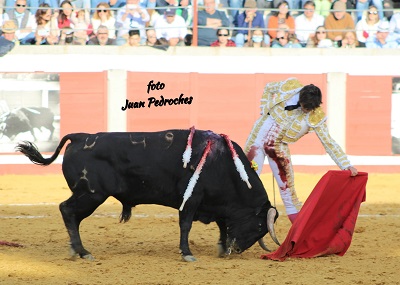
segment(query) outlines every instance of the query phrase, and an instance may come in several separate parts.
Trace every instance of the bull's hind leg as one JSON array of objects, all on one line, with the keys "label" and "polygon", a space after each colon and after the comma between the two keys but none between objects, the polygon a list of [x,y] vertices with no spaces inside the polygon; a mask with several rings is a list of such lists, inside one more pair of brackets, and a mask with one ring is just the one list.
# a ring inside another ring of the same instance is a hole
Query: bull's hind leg
[{"label": "bull's hind leg", "polygon": [[71,248],[71,255],[73,256],[78,255],[82,258],[92,260],[94,259],[90,252],[85,249],[82,244],[79,231],[79,227],[82,220],[92,214],[98,206],[100,206],[108,197],[100,193],[93,193],[78,191],[79,193],[75,192],[69,199],[61,203],[59,207],[66,227],[70,238]]}]

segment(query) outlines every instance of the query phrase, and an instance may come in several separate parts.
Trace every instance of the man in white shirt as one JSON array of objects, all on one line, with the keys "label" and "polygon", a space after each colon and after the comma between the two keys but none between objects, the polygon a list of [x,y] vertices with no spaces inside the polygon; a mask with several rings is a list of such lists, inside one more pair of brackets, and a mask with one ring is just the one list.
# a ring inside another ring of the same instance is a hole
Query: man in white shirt
[{"label": "man in white shirt", "polygon": [[305,47],[310,36],[313,36],[316,30],[319,26],[323,26],[325,21],[324,17],[316,13],[315,12],[315,3],[312,1],[306,1],[303,7],[304,9],[304,13],[300,15],[295,18],[295,32],[298,39],[301,45]]},{"label": "man in white shirt", "polygon": [[146,9],[140,7],[140,0],[127,0],[126,5],[118,10],[116,21],[116,25],[118,30],[117,37],[117,45],[122,45],[126,43],[128,38],[128,34],[129,30],[135,29],[139,29],[140,33],[141,43],[144,44],[146,40],[145,24],[151,19]]},{"label": "man in white shirt", "polygon": [[183,17],[176,15],[176,11],[175,8],[167,8],[164,13],[164,15],[158,18],[154,26],[156,33],[157,39],[163,38],[168,41],[169,45],[172,46],[180,45],[184,46],[184,39],[187,33],[187,28],[186,23]]},{"label": "man in white shirt", "polygon": [[35,16],[27,8],[27,0],[16,0],[14,4],[14,8],[8,11],[3,15],[4,19],[4,22],[9,20],[13,20],[18,28],[15,33],[21,45],[27,44],[31,44],[35,37],[34,33],[37,27]]}]

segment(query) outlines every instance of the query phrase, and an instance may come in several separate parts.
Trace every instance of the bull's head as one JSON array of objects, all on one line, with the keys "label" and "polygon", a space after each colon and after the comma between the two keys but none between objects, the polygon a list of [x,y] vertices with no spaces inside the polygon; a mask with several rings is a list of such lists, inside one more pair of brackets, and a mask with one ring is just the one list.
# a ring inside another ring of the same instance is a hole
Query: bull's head
[{"label": "bull's head", "polygon": [[274,223],[279,215],[276,208],[270,206],[268,209],[265,204],[261,209],[257,209],[256,212],[231,221],[228,223],[227,232],[227,254],[233,253],[240,253],[252,246],[255,242],[259,241],[260,245],[263,249],[268,250],[261,239],[266,235],[267,231],[276,244],[280,245],[276,237],[274,227]]}]

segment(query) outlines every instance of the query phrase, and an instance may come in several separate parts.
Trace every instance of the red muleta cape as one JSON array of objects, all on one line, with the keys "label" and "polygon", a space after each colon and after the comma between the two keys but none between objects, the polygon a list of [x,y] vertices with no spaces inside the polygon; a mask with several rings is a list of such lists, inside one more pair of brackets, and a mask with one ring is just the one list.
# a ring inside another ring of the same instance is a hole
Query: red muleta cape
[{"label": "red muleta cape", "polygon": [[328,171],[319,181],[305,203],[289,231],[285,240],[281,246],[274,252],[262,255],[261,258],[274,260],[283,261],[287,258],[308,258],[322,256],[332,254],[343,256],[351,244],[352,237],[361,203],[365,201],[366,193],[366,185],[368,178],[368,174],[364,172],[360,172],[357,176],[350,176],[350,171]]}]

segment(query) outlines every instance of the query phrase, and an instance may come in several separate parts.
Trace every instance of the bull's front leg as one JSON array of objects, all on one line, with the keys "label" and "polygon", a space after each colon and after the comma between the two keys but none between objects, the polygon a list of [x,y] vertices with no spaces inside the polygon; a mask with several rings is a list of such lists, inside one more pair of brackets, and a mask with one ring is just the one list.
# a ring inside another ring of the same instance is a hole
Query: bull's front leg
[{"label": "bull's front leg", "polygon": [[230,254],[231,253],[227,252],[227,231],[225,222],[222,220],[217,220],[216,222],[219,228],[220,232],[220,237],[217,246],[218,253],[218,257],[225,257],[225,256]]},{"label": "bull's front leg", "polygon": [[189,248],[189,233],[191,229],[193,221],[194,214],[194,210],[186,210],[190,208],[191,207],[185,207],[179,214],[180,236],[180,252],[184,261],[191,262],[196,261],[196,259],[192,254]]}]

